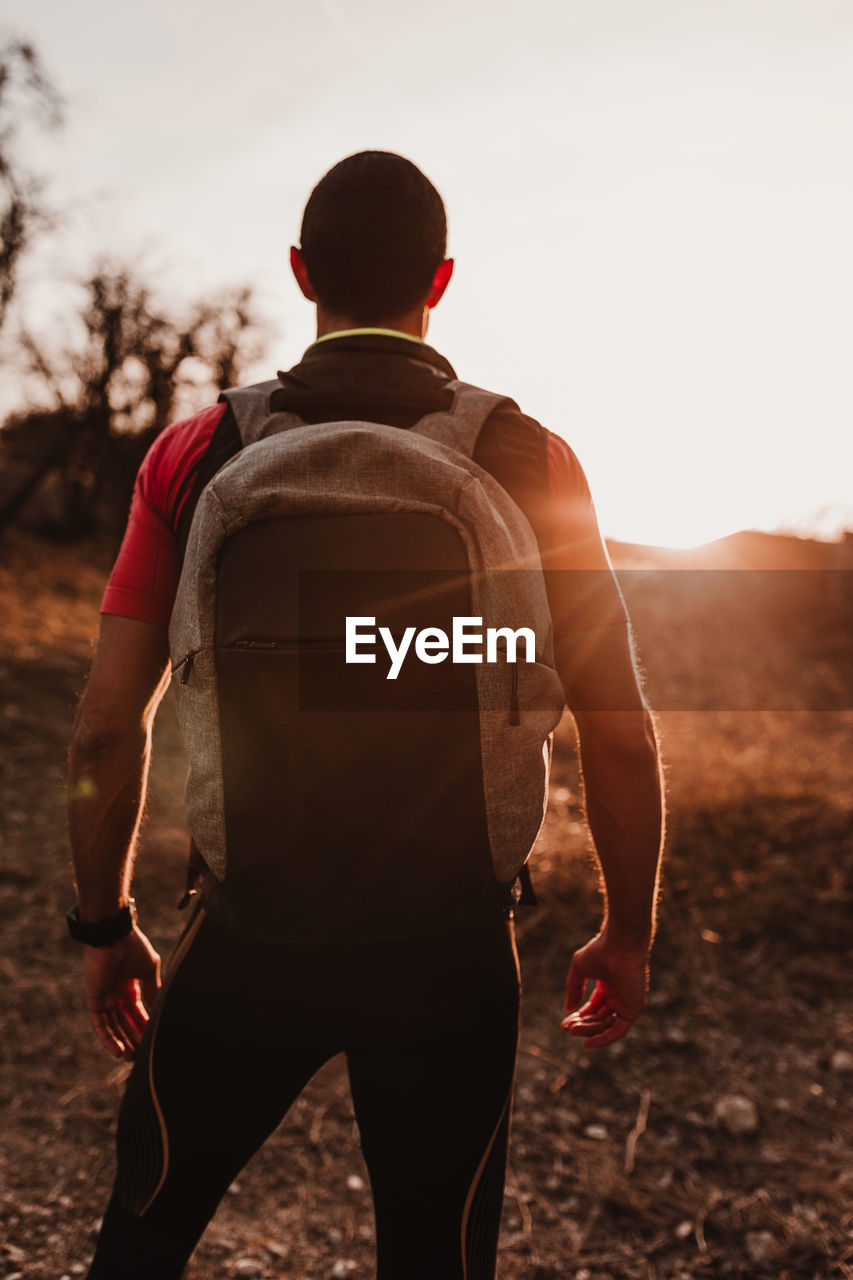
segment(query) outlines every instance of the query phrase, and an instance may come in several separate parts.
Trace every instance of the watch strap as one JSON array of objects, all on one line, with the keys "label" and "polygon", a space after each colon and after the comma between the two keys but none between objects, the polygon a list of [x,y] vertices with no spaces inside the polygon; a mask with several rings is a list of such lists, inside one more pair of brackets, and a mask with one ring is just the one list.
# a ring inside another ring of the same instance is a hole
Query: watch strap
[{"label": "watch strap", "polygon": [[66,914],[66,918],[70,935],[75,941],[94,947],[106,947],[114,944],[130,934],[136,925],[137,916],[134,898],[130,900],[114,916],[91,922],[82,920],[79,911],[79,906],[75,904]]}]

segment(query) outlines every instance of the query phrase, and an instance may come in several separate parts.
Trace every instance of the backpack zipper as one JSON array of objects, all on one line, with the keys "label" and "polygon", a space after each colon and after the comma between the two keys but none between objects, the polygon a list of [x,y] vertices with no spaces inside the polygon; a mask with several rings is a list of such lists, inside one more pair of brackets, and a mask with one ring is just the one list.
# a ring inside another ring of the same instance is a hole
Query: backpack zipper
[{"label": "backpack zipper", "polygon": [[511,668],[511,683],[509,703],[509,725],[515,727],[520,726],[520,711],[518,691],[518,660],[509,664],[507,643],[501,638],[498,642],[498,649],[503,652],[507,659],[507,663]]},{"label": "backpack zipper", "polygon": [[520,713],[518,693],[518,662],[512,662],[509,724],[512,726],[520,726]]},{"label": "backpack zipper", "polygon": [[244,650],[253,650],[265,652],[282,651],[298,652],[304,650],[322,649],[332,651],[344,651],[345,645],[342,641],[334,639],[306,639],[296,640],[274,640],[240,639],[225,647],[231,649]]},{"label": "backpack zipper", "polygon": [[[343,643],[337,640],[278,641],[274,640],[241,639],[225,647],[229,649],[252,650],[264,652],[283,651],[299,651],[303,649],[324,649],[330,651],[343,651],[345,647]],[[191,679],[195,656],[208,646],[204,646],[198,650],[191,651],[171,669],[172,677],[180,671],[180,683],[185,686]]]},{"label": "backpack zipper", "polygon": [[180,682],[183,686],[189,682],[191,676],[195,655],[202,650],[191,651],[179,662],[172,668],[171,674],[174,678],[178,671],[181,671]]},{"label": "backpack zipper", "polygon": [[[333,651],[342,651],[345,647],[340,641],[319,639],[298,641],[292,641],[241,639],[226,647],[239,650],[268,652],[283,651],[297,652],[307,649]],[[515,727],[520,726],[520,710],[518,692],[518,663],[514,661],[511,665],[511,687],[509,703],[509,724]],[[184,659],[171,670],[173,676],[182,668],[180,682],[184,686],[190,681],[195,656],[201,649],[187,654]]]}]

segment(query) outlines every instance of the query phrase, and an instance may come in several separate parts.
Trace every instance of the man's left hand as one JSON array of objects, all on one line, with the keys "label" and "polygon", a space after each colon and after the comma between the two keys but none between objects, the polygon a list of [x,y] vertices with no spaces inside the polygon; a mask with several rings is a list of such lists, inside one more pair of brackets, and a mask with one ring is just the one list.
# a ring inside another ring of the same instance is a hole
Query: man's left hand
[{"label": "man's left hand", "polygon": [[[584,1038],[587,1050],[602,1047],[626,1035],[645,1007],[648,978],[648,948],[626,950],[613,945],[605,929],[574,954],[567,980],[565,1009],[570,1013],[562,1022],[562,1027],[572,1036]],[[592,991],[584,1003],[584,994],[590,980],[595,984]]]}]

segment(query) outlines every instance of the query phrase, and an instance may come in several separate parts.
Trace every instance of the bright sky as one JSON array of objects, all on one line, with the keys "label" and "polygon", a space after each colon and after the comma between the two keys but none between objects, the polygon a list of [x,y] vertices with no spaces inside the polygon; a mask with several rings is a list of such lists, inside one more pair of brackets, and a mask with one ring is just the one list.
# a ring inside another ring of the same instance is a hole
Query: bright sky
[{"label": "bright sky", "polygon": [[[853,342],[853,10],[848,0],[593,0],[434,0],[427,6],[380,0],[216,4],[194,0],[149,0],[143,7],[106,0],[3,0],[0,32],[32,39],[67,101],[67,125],[54,139],[32,139],[28,158],[51,177],[51,198],[67,210],[60,252],[41,272],[65,276],[105,249],[138,257],[179,297],[192,297],[225,283],[254,282],[278,335],[270,366],[289,366],[313,338],[312,315],[289,276],[286,255],[311,186],[338,158],[369,147],[400,151],[420,164],[445,197],[457,276],[434,317],[429,336],[464,378],[504,392],[571,443],[588,473],[603,529],[616,538],[686,545],[748,526],[830,535],[853,525],[853,398],[849,365]],[[59,305],[41,290],[43,314]]]}]

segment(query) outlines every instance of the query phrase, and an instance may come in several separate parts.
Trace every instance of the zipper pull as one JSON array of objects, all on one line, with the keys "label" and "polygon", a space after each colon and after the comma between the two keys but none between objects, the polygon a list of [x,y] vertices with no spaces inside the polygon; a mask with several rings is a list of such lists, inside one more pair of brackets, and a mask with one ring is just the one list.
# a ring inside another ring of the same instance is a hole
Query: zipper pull
[{"label": "zipper pull", "polygon": [[191,838],[187,866],[187,875],[184,894],[177,903],[177,910],[184,910],[190,903],[193,898],[199,895],[198,882],[204,870],[205,865],[200,853],[194,841]]}]

